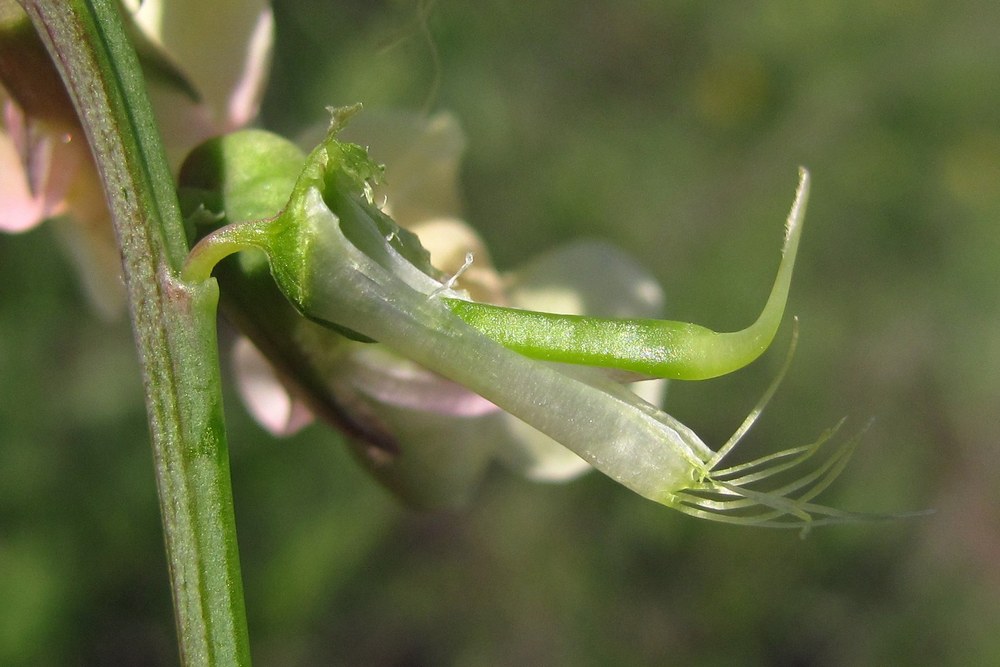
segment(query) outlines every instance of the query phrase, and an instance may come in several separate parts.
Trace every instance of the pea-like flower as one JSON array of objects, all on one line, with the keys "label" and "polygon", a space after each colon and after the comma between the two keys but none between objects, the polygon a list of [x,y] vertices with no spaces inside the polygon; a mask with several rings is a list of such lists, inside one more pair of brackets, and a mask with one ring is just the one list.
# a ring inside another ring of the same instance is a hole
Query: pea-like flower
[{"label": "pea-like flower", "polygon": [[[309,397],[334,398],[334,413],[361,432],[379,419],[370,402],[398,406],[408,399],[429,415],[427,397],[405,373],[379,397],[380,372],[399,363],[390,353],[409,360],[414,379],[426,371],[449,379],[552,439],[610,477],[643,496],[695,516],[756,525],[809,525],[857,518],[811,502],[841,471],[858,438],[851,438],[815,468],[807,466],[832,431],[813,443],[726,468],[719,466],[752,425],[777,385],[775,381],[735,435],[716,452],[675,418],[626,389],[598,367],[638,374],[695,379],[730,372],[754,359],[770,344],[783,314],[809,190],[808,174],[803,170],[786,229],[781,262],[771,295],[757,321],[742,331],[720,334],[692,324],[646,319],[591,318],[538,312],[477,302],[457,285],[461,276],[437,269],[417,236],[398,225],[376,205],[374,186],[382,179],[382,170],[360,146],[341,142],[335,136],[351,110],[336,112],[328,137],[302,163],[295,147],[272,135],[232,137],[197,150],[182,176],[192,201],[201,202],[194,216],[217,222],[245,219],[212,231],[193,249],[182,276],[187,281],[207,280],[216,262],[246,248],[264,251],[254,258],[242,252],[219,276],[223,292],[243,291],[235,311],[267,357]],[[379,343],[339,381],[349,384],[374,368],[375,374],[339,396],[321,370],[344,360],[346,347],[315,345],[315,331],[300,323],[336,331],[346,339]],[[286,313],[273,310],[283,294],[291,306]],[[420,482],[420,472],[438,471],[425,464],[408,480]],[[449,466],[463,461],[432,457],[438,465]],[[778,485],[762,491],[758,484],[766,480]],[[390,452],[400,443],[389,440],[384,451]],[[450,404],[452,418],[462,399]]]},{"label": "pea-like flower", "polygon": [[[300,317],[290,317],[298,344],[275,351],[278,334],[262,335],[260,323],[247,326],[247,314],[230,312],[273,356],[269,361],[246,336],[233,345],[233,364],[242,398],[256,420],[274,435],[289,435],[312,421],[316,413],[347,429],[361,458],[383,482],[412,504],[423,506],[457,505],[466,500],[492,460],[498,461],[534,480],[564,482],[590,469],[588,462],[469,389],[379,345],[354,341]],[[403,229],[413,232],[428,251],[431,264],[452,278],[451,287],[483,302],[570,314],[597,314],[613,317],[657,317],[662,314],[663,296],[654,278],[618,249],[600,242],[576,242],[538,256],[515,272],[500,274],[493,266],[484,242],[459,216],[458,170],[465,139],[453,116],[443,113],[427,118],[410,112],[384,112],[359,115],[346,132],[386,164],[392,177],[374,188],[372,195]],[[658,403],[666,381],[653,378],[630,386],[650,402]],[[222,299],[232,305],[230,284]],[[191,186],[191,168],[181,178]],[[239,137],[219,141],[234,144]]]},{"label": "pea-like flower", "polygon": [[[124,290],[120,277],[120,261],[102,190],[84,135],[58,74],[26,16],[15,3],[4,3],[0,18],[0,110],[0,231],[17,232],[29,230],[48,218],[61,217],[59,231],[67,250],[80,269],[86,292],[101,313],[113,316],[124,306]],[[149,93],[171,163],[176,167],[191,148],[211,136],[243,127],[255,118],[268,72],[274,23],[269,3],[263,0],[231,0],[209,3],[186,0],[129,0],[125,17],[147,76]]]}]

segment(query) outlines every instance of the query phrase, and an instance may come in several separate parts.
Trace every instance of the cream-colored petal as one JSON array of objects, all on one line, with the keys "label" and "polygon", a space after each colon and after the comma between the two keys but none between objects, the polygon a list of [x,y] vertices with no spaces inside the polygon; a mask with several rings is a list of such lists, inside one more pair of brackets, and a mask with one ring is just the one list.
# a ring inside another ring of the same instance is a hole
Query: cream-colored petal
[{"label": "cream-colored petal", "polygon": [[[448,276],[458,276],[453,285],[456,290],[465,290],[473,300],[503,305],[507,302],[501,279],[493,265],[485,244],[476,232],[461,220],[441,217],[424,220],[410,228],[417,234],[423,247],[430,253],[431,264]],[[471,254],[471,264],[466,263]]]},{"label": "cream-colored petal", "polygon": [[274,21],[269,3],[262,0],[223,0],[208,2],[196,0],[132,0],[128,4],[133,13],[134,20],[150,41],[162,48],[166,55],[176,64],[210,110],[211,123],[216,132],[230,131],[248,123],[255,117],[265,88],[273,42]]},{"label": "cream-colored petal", "polygon": [[344,139],[366,147],[374,160],[386,165],[386,182],[375,190],[376,202],[387,201],[387,212],[400,226],[409,229],[429,219],[459,217],[461,212],[459,189],[459,163],[465,147],[465,137],[455,117],[443,112],[428,116],[409,111],[365,110],[352,118],[341,135]]}]

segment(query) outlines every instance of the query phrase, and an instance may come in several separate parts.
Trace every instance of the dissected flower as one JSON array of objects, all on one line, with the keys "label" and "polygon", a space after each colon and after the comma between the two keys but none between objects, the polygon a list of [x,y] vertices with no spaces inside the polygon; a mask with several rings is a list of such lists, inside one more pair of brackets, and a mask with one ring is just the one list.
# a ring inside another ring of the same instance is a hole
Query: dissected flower
[{"label": "dissected flower", "polygon": [[[29,230],[48,218],[65,217],[58,228],[63,244],[80,269],[86,291],[99,311],[110,316],[120,311],[125,301],[117,249],[102,189],[83,134],[58,75],[26,16],[15,3],[4,4],[0,21],[0,165],[0,231],[17,232]],[[273,34],[273,20],[269,4],[262,0],[231,0],[209,3],[186,0],[132,0],[126,4],[134,39],[147,75],[149,93],[171,164],[176,167],[187,152],[205,138],[246,125],[255,117],[267,75]]]},{"label": "dissected flower", "polygon": [[[804,526],[854,520],[859,517],[811,502],[841,472],[858,439],[853,437],[814,467],[809,464],[834,430],[811,443],[724,468],[720,465],[757,419],[781,378],[774,382],[730,440],[715,452],[680,421],[640,398],[596,367],[553,364],[538,359],[604,366],[630,372],[650,370],[680,377],[711,377],[749,362],[768,346],[783,312],[809,191],[809,178],[804,169],[788,220],[778,274],[759,320],[740,332],[721,334],[684,322],[588,318],[478,305],[459,286],[460,275],[441,272],[415,235],[402,228],[376,206],[374,188],[384,172],[359,145],[340,142],[335,135],[355,109],[336,110],[329,134],[307,158],[283,208],[281,202],[294,167],[302,162],[279,136],[245,133],[208,144],[194,153],[187,175],[194,217],[223,224],[200,241],[189,256],[181,278],[192,283],[208,279],[219,260],[238,252],[219,266],[222,292],[242,293],[243,322],[263,335],[253,336],[293,390],[333,401],[338,416],[387,437],[386,460],[391,472],[382,480],[411,492],[446,487],[457,494],[468,491],[469,471],[481,462],[462,457],[484,451],[430,438],[429,446],[400,448],[397,433],[440,433],[420,420],[444,414],[452,428],[470,422],[454,419],[484,405],[452,392],[421,391],[420,373],[434,373],[467,389],[555,441],[613,479],[645,497],[695,516],[751,525]],[[581,353],[575,358],[566,340],[546,341],[548,324],[579,338]],[[304,329],[285,313],[273,310],[281,294],[313,329]],[[344,343],[316,346],[308,340],[323,327],[340,335]],[[516,333],[500,332],[483,318],[498,312]],[[591,335],[615,349],[612,355],[588,353]],[[476,428],[474,438],[488,448],[495,445],[495,430]],[[348,340],[369,341],[361,365]],[[666,347],[644,335],[650,330],[667,333]],[[286,158],[261,166],[262,158],[284,153]],[[407,411],[399,421],[390,415],[400,407]],[[270,194],[260,190],[266,184],[279,184]],[[518,347],[519,335],[536,342]],[[377,475],[379,458],[368,457]],[[240,251],[253,249],[264,252],[255,256]]]},{"label": "dissected flower", "polygon": [[[344,407],[335,421],[341,425],[345,416],[365,426],[358,438],[391,443],[391,452],[385,447],[366,447],[361,455],[391,487],[414,503],[426,505],[455,504],[465,499],[492,460],[497,460],[536,480],[566,481],[591,468],[580,457],[468,389],[379,345],[350,341],[306,320],[295,325],[295,335],[300,344],[324,350],[311,355],[312,366],[323,365],[320,381],[325,401]],[[465,140],[454,118],[444,113],[428,118],[402,111],[360,115],[348,135],[369,146],[374,156],[386,163],[390,177],[371,194],[403,227],[415,233],[430,255],[430,263],[452,279],[452,286],[480,301],[555,312],[626,317],[659,317],[662,313],[662,294],[655,280],[622,252],[602,242],[576,242],[541,255],[514,272],[501,274],[494,268],[483,240],[459,216],[458,167]],[[271,363],[244,337],[233,348],[234,366],[241,395],[253,416],[273,434],[286,435],[307,424],[317,398],[301,386],[302,372],[276,372]],[[658,404],[665,381],[651,380],[631,385],[646,399]]]}]

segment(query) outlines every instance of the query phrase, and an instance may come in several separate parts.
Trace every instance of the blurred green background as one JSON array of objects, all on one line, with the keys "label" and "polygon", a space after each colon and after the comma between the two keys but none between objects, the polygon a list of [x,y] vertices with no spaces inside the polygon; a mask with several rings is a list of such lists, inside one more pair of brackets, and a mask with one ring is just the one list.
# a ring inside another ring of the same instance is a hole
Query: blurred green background
[{"label": "blurred green background", "polygon": [[[989,0],[673,2],[341,2],[277,1],[278,51],[262,122],[290,134],[324,118],[324,105],[362,101],[369,107],[451,109],[469,136],[463,175],[467,217],[488,240],[498,265],[508,268],[571,237],[612,239],[653,271],[667,290],[670,316],[725,330],[750,322],[767,294],[799,163],[813,170],[814,189],[789,310],[802,319],[799,350],[786,382],[745,444],[747,456],[810,441],[845,415],[849,432],[876,418],[850,468],[822,500],[842,508],[887,512],[935,507],[935,515],[917,520],[818,529],[801,541],[797,534],[702,523],[650,503],[597,474],[563,486],[536,485],[496,470],[467,511],[421,515],[399,506],[358,469],[335,434],[319,426],[277,442],[251,423],[230,388],[228,398],[235,493],[253,645],[258,664],[479,665],[564,664],[817,665],[1000,664],[1000,287],[1000,4]],[[100,322],[91,312],[49,227],[0,242],[0,664],[174,664],[176,648],[139,376],[127,324]],[[775,372],[783,352],[778,349],[748,369],[723,380],[671,386],[666,407],[714,446],[726,441]]]}]

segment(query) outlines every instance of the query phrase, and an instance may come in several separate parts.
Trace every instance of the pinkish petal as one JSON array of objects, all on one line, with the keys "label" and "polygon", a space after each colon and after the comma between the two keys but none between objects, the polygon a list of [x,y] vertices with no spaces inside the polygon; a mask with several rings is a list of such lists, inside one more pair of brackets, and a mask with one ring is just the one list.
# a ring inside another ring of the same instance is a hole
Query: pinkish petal
[{"label": "pinkish petal", "polygon": [[268,361],[247,338],[241,336],[233,347],[232,356],[238,390],[249,412],[264,428],[274,435],[281,436],[293,435],[314,420],[312,413],[303,403],[291,395],[285,387],[278,379]]},{"label": "pinkish petal", "polygon": [[32,194],[21,157],[9,135],[0,132],[0,173],[4,174],[0,182],[0,230],[7,232],[22,232],[32,228],[54,212],[56,207],[50,207],[43,197]]},{"label": "pinkish petal", "polygon": [[0,230],[8,232],[26,231],[48,218],[64,213],[66,209],[65,198],[71,184],[86,156],[81,154],[87,147],[68,135],[54,136],[43,132],[24,116],[19,107],[0,93],[3,114],[0,129],[0,173],[4,174],[0,182]]},{"label": "pinkish petal", "polygon": [[495,405],[471,391],[377,345],[358,345],[356,350],[345,358],[342,371],[355,390],[369,398],[385,404],[423,412],[460,417],[476,417],[500,411]]},{"label": "pinkish petal", "polygon": [[228,112],[229,130],[241,127],[251,122],[258,114],[260,102],[263,96],[270,68],[271,54],[273,44],[274,26],[273,16],[269,8],[259,14],[246,46],[246,57],[241,75],[233,87],[229,99]]}]

